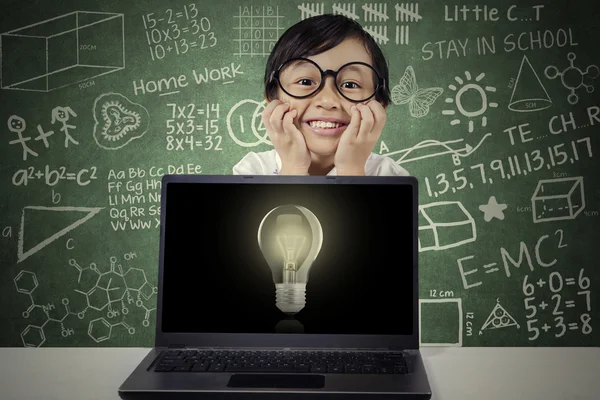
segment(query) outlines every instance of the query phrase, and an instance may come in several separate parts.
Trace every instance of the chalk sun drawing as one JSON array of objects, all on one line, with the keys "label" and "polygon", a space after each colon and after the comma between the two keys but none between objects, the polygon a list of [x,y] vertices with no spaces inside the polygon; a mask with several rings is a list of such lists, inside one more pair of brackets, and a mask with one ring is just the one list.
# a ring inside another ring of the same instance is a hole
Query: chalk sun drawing
[{"label": "chalk sun drawing", "polygon": [[[481,73],[475,77],[475,83],[471,83],[471,73],[465,70],[465,78],[467,83],[459,76],[455,76],[455,81],[463,87],[459,88],[453,84],[449,85],[449,89],[457,93],[454,96],[446,98],[446,103],[452,104],[456,105],[457,111],[453,110],[443,110],[441,114],[446,115],[454,116],[457,112],[469,119],[468,128],[469,133],[474,132],[474,127],[472,118],[478,117],[482,115],[490,108],[498,108],[497,102],[489,102],[487,96],[487,92],[496,92],[496,88],[492,86],[485,86],[485,90],[479,83],[485,76],[485,73]],[[466,109],[463,102],[466,100],[464,98],[472,94],[480,99],[481,104],[479,108],[471,111]],[[481,127],[487,127],[487,118],[485,115],[481,117]],[[462,121],[458,118],[455,118],[449,123],[454,126]]]}]

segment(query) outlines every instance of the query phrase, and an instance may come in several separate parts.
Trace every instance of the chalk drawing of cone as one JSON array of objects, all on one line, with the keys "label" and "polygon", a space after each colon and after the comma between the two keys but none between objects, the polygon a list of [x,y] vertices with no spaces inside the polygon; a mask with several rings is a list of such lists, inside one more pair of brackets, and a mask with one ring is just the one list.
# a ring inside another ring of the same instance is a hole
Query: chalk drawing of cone
[{"label": "chalk drawing of cone", "polygon": [[508,108],[513,111],[518,112],[530,112],[543,110],[551,106],[552,102],[547,92],[526,56],[523,56],[516,81],[513,88]]}]

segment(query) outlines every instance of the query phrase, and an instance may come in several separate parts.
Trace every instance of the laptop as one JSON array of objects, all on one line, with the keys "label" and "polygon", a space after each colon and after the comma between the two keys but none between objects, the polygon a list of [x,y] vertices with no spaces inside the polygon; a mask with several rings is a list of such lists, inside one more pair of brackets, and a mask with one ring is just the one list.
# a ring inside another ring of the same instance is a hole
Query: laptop
[{"label": "laptop", "polygon": [[418,180],[414,177],[164,175],[162,179],[157,315],[154,347],[117,390],[122,399],[306,399],[310,398],[391,399],[431,399],[431,390],[419,347],[418,303]]}]

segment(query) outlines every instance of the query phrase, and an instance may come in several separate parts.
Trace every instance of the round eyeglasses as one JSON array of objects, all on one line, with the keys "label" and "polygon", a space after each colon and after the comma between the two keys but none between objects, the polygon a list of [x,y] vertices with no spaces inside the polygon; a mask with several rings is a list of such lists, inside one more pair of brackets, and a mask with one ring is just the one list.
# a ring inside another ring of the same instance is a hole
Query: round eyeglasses
[{"label": "round eyeglasses", "polygon": [[328,70],[324,71],[312,60],[304,58],[294,58],[283,63],[272,75],[272,79],[276,80],[283,91],[290,96],[299,99],[311,96],[321,89],[327,75],[332,75],[335,81],[336,88],[343,97],[353,102],[360,102],[368,100],[376,94],[379,89],[385,87],[385,81],[372,66],[363,62],[352,62],[345,64],[337,71]]}]

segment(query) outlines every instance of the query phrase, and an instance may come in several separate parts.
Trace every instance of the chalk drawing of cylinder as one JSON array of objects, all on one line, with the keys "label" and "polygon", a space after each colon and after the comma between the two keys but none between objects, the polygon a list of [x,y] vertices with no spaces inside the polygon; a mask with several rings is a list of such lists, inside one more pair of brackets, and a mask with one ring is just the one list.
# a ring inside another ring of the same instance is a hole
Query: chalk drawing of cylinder
[{"label": "chalk drawing of cylinder", "polygon": [[0,34],[1,54],[0,77],[1,89],[47,92],[117,71],[125,68],[124,31],[124,14],[98,12],[76,11]]},{"label": "chalk drawing of cylinder", "polygon": [[[476,240],[476,226],[473,218],[461,203],[457,201],[442,201],[419,206],[419,215],[420,219],[418,244],[420,252],[432,250],[442,250],[459,246]],[[426,224],[422,225],[422,220],[426,221]]]},{"label": "chalk drawing of cylinder", "polygon": [[561,220],[571,220],[576,218],[585,208],[585,197],[584,192],[583,177],[567,177],[554,179],[540,180],[531,199],[532,207],[533,222],[536,223]]}]

